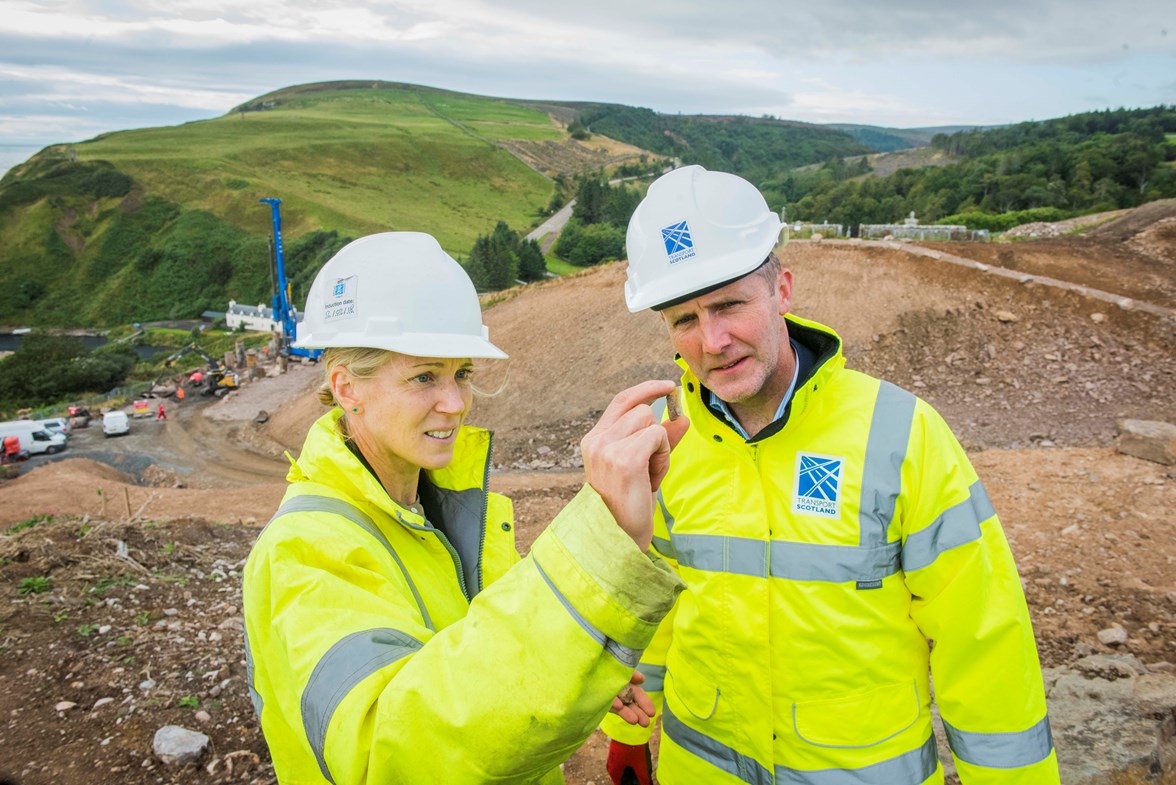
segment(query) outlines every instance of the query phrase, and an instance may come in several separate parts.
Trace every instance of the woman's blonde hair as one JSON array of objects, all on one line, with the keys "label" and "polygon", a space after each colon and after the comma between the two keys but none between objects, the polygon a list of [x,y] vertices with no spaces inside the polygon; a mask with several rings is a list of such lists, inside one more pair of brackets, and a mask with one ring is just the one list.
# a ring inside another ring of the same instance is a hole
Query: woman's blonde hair
[{"label": "woman's blonde hair", "polygon": [[397,353],[388,350],[362,347],[335,347],[326,349],[320,361],[324,369],[324,380],[317,391],[318,400],[325,406],[331,407],[339,405],[335,398],[330,382],[330,375],[333,368],[340,365],[346,368],[353,377],[360,379],[368,379],[374,377],[384,365],[388,363]]},{"label": "woman's blonde hair", "polygon": [[[334,395],[330,382],[330,373],[335,366],[344,366],[355,379],[372,379],[383,367],[400,354],[389,350],[361,347],[326,348],[320,360],[324,369],[324,380],[316,392],[318,399],[324,406],[331,407],[339,405]],[[486,389],[473,385],[474,394],[485,397],[494,397],[501,393],[505,388],[509,379],[509,365],[504,362],[502,377],[494,389]]]}]

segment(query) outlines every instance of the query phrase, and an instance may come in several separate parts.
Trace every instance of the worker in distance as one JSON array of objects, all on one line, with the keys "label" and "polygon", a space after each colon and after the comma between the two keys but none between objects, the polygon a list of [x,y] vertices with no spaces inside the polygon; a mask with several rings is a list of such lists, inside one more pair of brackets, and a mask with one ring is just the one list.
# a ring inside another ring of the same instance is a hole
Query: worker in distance
[{"label": "worker in distance", "polygon": [[488,489],[492,434],[464,424],[476,389],[473,360],[507,357],[489,341],[474,287],[464,270],[426,233],[394,232],[367,236],[345,246],[319,271],[310,290],[297,346],[325,349],[320,400],[332,408],[312,426],[289,473],[290,489],[249,556],[244,572],[246,650],[251,692],[280,783],[562,783],[559,765],[576,750],[610,710],[623,722],[647,725],[654,710],[633,668],[683,585],[666,563],[651,552],[653,496],[687,421],[660,425],[648,403],[674,390],[672,381],[649,381],[619,393],[581,444],[587,483],[520,560],[515,548],[512,503]]},{"label": "worker in distance", "polygon": [[[691,423],[658,490],[653,545],[687,584],[639,664],[651,697],[662,707],[657,777],[660,784],[918,785],[945,781],[931,722],[932,688],[962,785],[1057,785],[1059,775],[1032,626],[1017,571],[999,520],[980,480],[950,429],[929,404],[897,386],[846,368],[840,337],[828,327],[792,314],[793,277],[774,254],[783,225],[754,186],[738,176],[688,165],[656,180],[632,216],[627,233],[629,264],[624,294],[630,312],[652,309],[660,313],[682,368],[682,405]],[[602,727],[612,739],[607,764],[612,781],[650,784],[649,727],[631,726],[606,716]]]}]

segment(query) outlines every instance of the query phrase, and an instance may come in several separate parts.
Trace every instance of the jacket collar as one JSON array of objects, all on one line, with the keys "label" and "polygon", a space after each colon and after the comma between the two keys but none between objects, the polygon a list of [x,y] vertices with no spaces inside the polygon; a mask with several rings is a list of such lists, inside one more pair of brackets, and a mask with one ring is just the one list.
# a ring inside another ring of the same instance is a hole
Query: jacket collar
[{"label": "jacket collar", "polygon": [[[845,364],[840,336],[830,328],[816,322],[789,314],[784,317],[787,323],[789,337],[809,349],[816,359],[809,373],[797,379],[793,396],[782,416],[757,433],[747,442],[754,443],[765,439],[781,431],[792,418],[803,413],[815,395]],[[742,437],[706,405],[706,393],[698,379],[679,354],[674,359],[683,370],[682,383],[685,393],[687,412],[691,419],[691,427],[710,441],[744,441]]]},{"label": "jacket collar", "polygon": [[[377,479],[349,449],[344,441],[339,422],[343,414],[342,408],[336,407],[315,421],[309,431],[298,460],[291,459],[291,468],[287,476],[288,482],[311,481],[328,486],[352,498],[361,499],[378,507],[394,518],[412,514],[389,497]],[[446,490],[473,490],[486,491],[490,458],[491,432],[463,425],[458,433],[453,462],[441,469],[424,471],[425,475],[433,486]]]}]

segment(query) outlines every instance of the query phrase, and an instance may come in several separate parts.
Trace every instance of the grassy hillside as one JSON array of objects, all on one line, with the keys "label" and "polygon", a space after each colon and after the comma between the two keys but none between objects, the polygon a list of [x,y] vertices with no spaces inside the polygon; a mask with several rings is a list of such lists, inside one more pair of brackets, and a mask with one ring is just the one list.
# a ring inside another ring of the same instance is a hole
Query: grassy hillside
[{"label": "grassy hillside", "polygon": [[223,310],[228,297],[251,303],[269,299],[268,246],[270,211],[257,198],[272,195],[283,199],[284,238],[294,281],[304,283],[343,239],[377,231],[411,229],[432,232],[451,253],[466,255],[475,238],[502,220],[519,227],[529,226],[552,198],[553,184],[499,145],[511,141],[559,141],[568,135],[543,112],[506,101],[388,83],[305,85],[264,96],[223,117],[174,127],[117,132],[67,148],[50,148],[0,179],[0,324],[106,325],[124,321],[193,316],[208,308]]},{"label": "grassy hillside", "polygon": [[382,230],[428,228],[449,249],[463,251],[499,218],[524,226],[551,195],[551,185],[491,142],[508,139],[556,139],[562,134],[543,113],[492,99],[389,86],[316,92],[281,91],[261,98],[224,117],[165,129],[147,129],[108,135],[77,147],[79,161],[108,160],[157,195],[190,208],[203,209],[246,229],[265,231],[269,213],[255,202],[261,195],[282,197],[285,224],[292,236],[323,227],[354,236]]}]

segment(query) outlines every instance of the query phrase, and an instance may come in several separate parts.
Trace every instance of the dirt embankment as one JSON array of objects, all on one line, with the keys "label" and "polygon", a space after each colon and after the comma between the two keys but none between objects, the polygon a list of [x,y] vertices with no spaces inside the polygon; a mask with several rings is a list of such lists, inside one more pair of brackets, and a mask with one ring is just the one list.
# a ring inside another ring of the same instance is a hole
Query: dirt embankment
[{"label": "dirt embankment", "polygon": [[[0,595],[0,773],[23,784],[273,782],[272,768],[244,686],[239,577],[250,544],[283,493],[284,448],[297,450],[307,426],[323,410],[313,398],[316,369],[298,368],[285,377],[252,383],[222,403],[190,402],[171,410],[168,423],[134,422],[131,437],[108,440],[80,434],[58,461],[43,461],[16,479],[0,484]],[[796,278],[794,311],[839,329],[850,365],[906,385],[936,406],[960,435],[988,488],[1018,559],[1044,665],[1064,665],[1092,652],[1130,654],[1159,673],[1176,661],[1176,470],[1117,454],[1112,447],[1116,420],[1125,416],[1176,422],[1176,324],[1163,318],[877,246],[795,242],[782,251]],[[523,551],[579,487],[578,439],[618,389],[646,378],[678,375],[663,326],[655,314],[628,315],[622,300],[623,265],[611,265],[570,280],[532,286],[487,310],[492,339],[512,354],[507,392],[478,399],[470,421],[496,429],[494,488],[514,497]],[[1095,237],[947,249],[1158,303],[1176,288],[1169,258],[1176,241],[1161,217],[1113,239]],[[154,731],[172,722],[206,733],[212,742],[199,763],[169,769],[151,754]],[[564,767],[570,785],[604,782],[604,740],[597,734]],[[1123,643],[1104,644],[1097,634],[1118,624],[1126,631]],[[517,466],[562,467],[563,471],[518,471]],[[1081,751],[1058,748],[1065,760]]]}]

